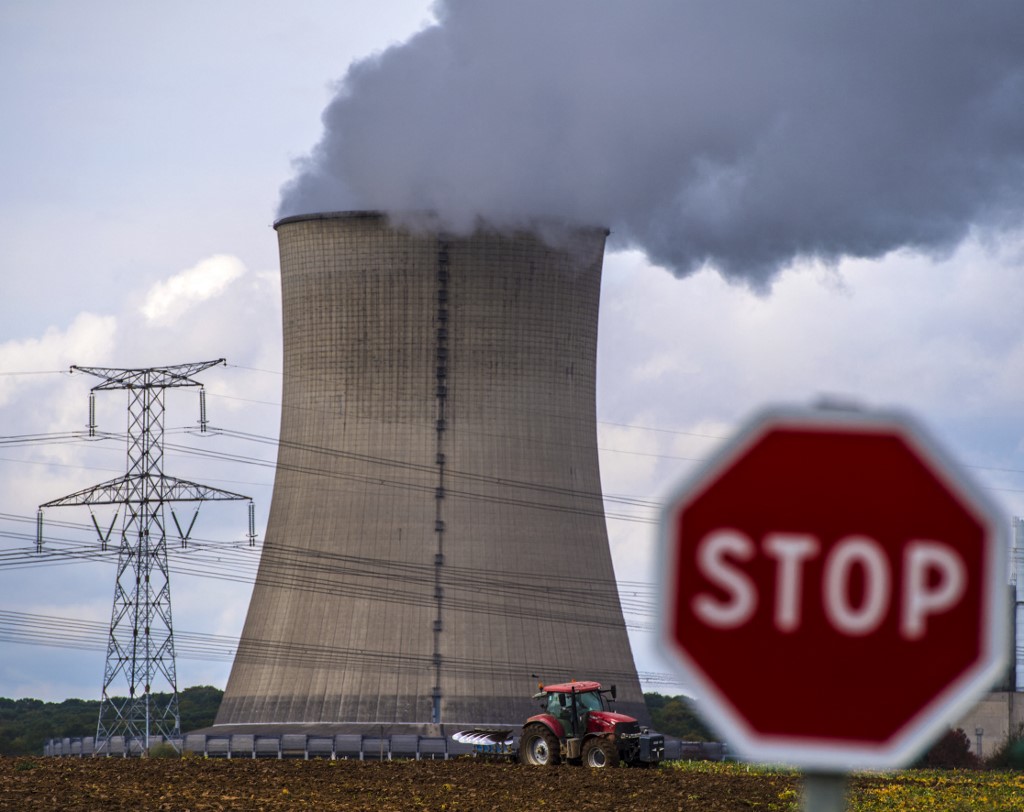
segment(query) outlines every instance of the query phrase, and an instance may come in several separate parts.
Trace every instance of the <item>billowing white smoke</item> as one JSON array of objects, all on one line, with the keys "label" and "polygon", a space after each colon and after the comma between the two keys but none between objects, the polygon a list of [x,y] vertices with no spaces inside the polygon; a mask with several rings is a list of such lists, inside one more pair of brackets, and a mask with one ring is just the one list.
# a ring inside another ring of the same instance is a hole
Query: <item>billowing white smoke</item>
[{"label": "billowing white smoke", "polygon": [[1024,3],[1019,0],[744,0],[443,0],[437,7],[438,24],[371,59],[352,65],[323,117],[326,133],[283,192],[280,215],[351,209],[434,210],[452,230],[465,231],[480,218],[496,226],[516,226],[544,217],[611,227],[613,244],[638,247],[682,276],[709,262],[724,274],[763,288],[775,271],[797,258],[875,257],[902,246],[938,253],[954,247],[970,229],[995,230],[1018,224],[1024,209]]}]

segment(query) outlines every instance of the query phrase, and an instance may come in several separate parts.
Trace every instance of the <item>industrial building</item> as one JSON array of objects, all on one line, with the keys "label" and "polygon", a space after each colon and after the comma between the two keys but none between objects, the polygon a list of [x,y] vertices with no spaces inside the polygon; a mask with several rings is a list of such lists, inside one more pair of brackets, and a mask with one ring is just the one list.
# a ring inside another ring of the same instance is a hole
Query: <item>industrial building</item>
[{"label": "industrial building", "polygon": [[259,573],[216,727],[225,730],[325,729],[401,733],[475,724],[518,724],[537,709],[530,697],[539,682],[591,679],[618,686],[617,709],[648,722],[618,596],[605,524],[596,439],[595,378],[599,292],[606,230],[546,227],[543,232],[447,234],[435,227],[397,225],[381,212],[346,212],[294,216],[276,222],[281,258],[284,354],[283,400],[277,473]]}]

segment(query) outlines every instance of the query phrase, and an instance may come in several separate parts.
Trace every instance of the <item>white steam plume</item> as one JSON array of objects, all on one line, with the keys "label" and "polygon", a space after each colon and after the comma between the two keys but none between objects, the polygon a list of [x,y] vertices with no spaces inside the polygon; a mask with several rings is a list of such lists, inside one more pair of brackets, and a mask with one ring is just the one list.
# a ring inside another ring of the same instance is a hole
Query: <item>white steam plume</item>
[{"label": "white steam plume", "polygon": [[325,135],[284,190],[279,215],[348,209],[437,212],[449,229],[465,231],[479,218],[499,227],[522,225],[541,217],[609,226],[617,246],[635,246],[682,276],[709,262],[727,276],[764,288],[777,270],[798,258],[877,257],[902,246],[940,255],[956,246],[970,229],[997,230],[1019,224],[1024,208],[1024,1],[1002,0],[968,3],[959,0],[602,0],[445,0],[437,5],[438,24],[379,55],[352,65],[323,116]]}]

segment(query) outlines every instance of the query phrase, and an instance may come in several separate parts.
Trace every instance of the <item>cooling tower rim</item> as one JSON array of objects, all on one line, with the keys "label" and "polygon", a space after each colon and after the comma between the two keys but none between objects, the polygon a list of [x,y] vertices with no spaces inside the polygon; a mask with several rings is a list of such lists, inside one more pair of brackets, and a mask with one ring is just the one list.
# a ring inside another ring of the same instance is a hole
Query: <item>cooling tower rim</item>
[{"label": "cooling tower rim", "polygon": [[[274,221],[273,227],[276,231],[280,226],[304,221],[327,220],[386,219],[395,214],[382,210],[343,210],[345,211],[315,212],[287,216]],[[505,229],[484,223],[480,230],[506,232],[529,232],[554,227],[568,228],[574,231],[602,233],[606,237],[612,232],[605,226],[584,226],[566,223],[551,219],[537,218],[537,227],[531,228],[525,225],[519,225]],[[404,216],[410,216],[421,223],[425,221],[436,220],[436,216],[428,212],[418,212],[416,213],[403,213]]]},{"label": "cooling tower rim", "polygon": [[387,212],[376,210],[352,210],[348,211],[317,212],[286,216],[273,222],[273,226],[276,230],[279,226],[291,223],[313,220],[348,219],[379,219],[388,217]]}]

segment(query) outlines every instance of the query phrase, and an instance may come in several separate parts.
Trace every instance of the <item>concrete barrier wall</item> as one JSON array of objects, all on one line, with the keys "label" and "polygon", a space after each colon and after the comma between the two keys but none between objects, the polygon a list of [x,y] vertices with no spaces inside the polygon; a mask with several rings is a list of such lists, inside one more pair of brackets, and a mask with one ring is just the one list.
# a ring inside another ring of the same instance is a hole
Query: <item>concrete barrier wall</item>
[{"label": "concrete barrier wall", "polygon": [[[294,734],[269,735],[237,734],[226,736],[190,734],[170,743],[182,752],[209,758],[319,758],[373,760],[398,758],[415,759],[443,759],[472,752],[472,748],[441,737],[428,737],[404,735],[383,738],[351,734],[341,734],[333,736]],[[112,737],[109,743],[96,748],[93,736],[48,740],[43,747],[44,755],[57,757],[82,756],[140,757],[145,749],[143,740]],[[150,739],[151,746],[163,743],[162,737],[156,736]]]},{"label": "concrete barrier wall", "polygon": [[[371,736],[357,734],[317,735],[292,734],[270,735],[247,734],[217,735],[189,734],[182,739],[168,740],[175,748],[185,753],[207,758],[276,758],[380,760],[409,759],[446,759],[475,753],[473,747],[445,737],[432,737],[415,735]],[[126,742],[123,737],[113,737],[109,747],[96,747],[94,737],[51,739],[44,744],[44,755],[58,757],[110,756],[115,757],[139,757],[145,749],[141,740],[133,739]],[[688,742],[667,738],[665,745],[665,758],[675,760],[722,760],[729,757],[727,746],[719,742]],[[162,736],[151,737],[151,745],[163,743]],[[513,751],[518,748],[518,739],[514,736]]]}]

